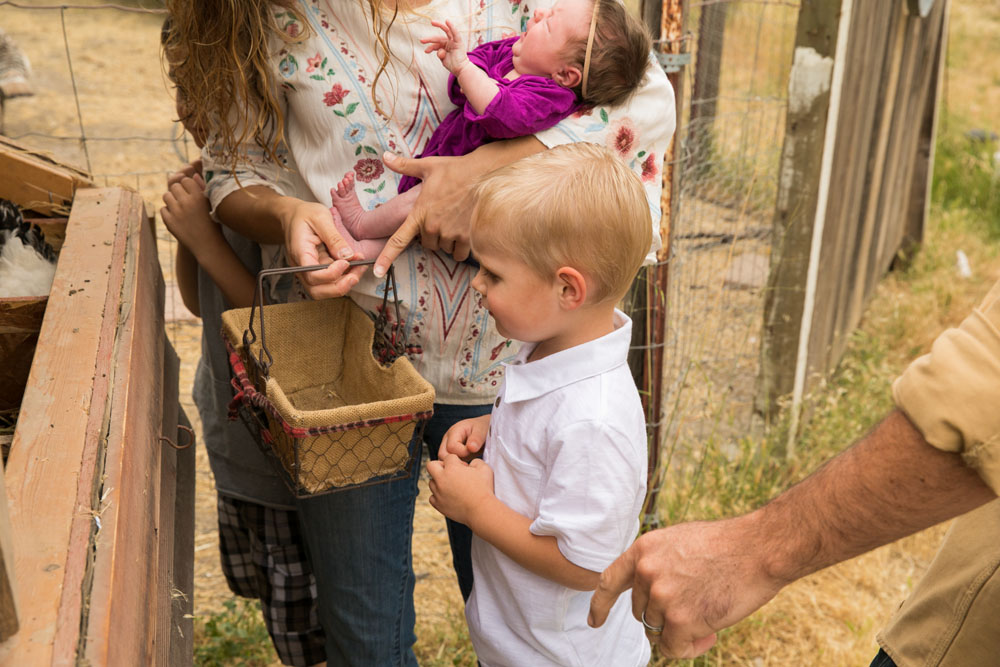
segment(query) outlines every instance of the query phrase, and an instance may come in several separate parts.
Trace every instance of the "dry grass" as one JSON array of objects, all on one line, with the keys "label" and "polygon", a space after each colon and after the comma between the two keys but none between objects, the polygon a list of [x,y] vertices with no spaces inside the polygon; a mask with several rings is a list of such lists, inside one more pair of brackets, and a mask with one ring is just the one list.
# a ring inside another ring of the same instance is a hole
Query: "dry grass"
[{"label": "dry grass", "polygon": [[[923,251],[909,272],[889,277],[879,288],[838,376],[814,396],[815,415],[797,464],[777,467],[759,455],[760,441],[741,442],[739,451],[712,451],[696,486],[687,475],[675,475],[664,496],[664,515],[713,516],[740,511],[775,493],[862,432],[888,407],[888,383],[910,358],[926,348],[940,329],[959,320],[1000,274],[996,249],[984,243],[980,222],[963,213],[935,210]],[[929,563],[944,528],[938,527],[825,571],[790,586],[756,615],[722,636],[719,646],[699,663],[725,665],[866,664],[875,651],[874,634]],[[181,164],[173,144],[172,103],[157,60],[159,18],[107,10],[66,10],[66,23],[86,134],[90,137],[147,135],[162,139],[156,142],[90,142],[91,161],[98,174],[130,174],[105,180],[138,189],[154,211],[167,173]],[[31,56],[37,97],[7,103],[7,134],[37,133],[79,137],[79,129],[58,11],[32,11],[0,6],[0,24]],[[423,665],[473,665],[442,519],[426,504],[426,485],[422,483],[415,521],[414,560],[417,574],[418,656]],[[1000,6],[960,0],[952,2],[950,62],[947,108],[961,111],[971,125],[1000,130],[1000,71],[993,59],[995,36],[1000,28]],[[229,596],[218,567],[213,481],[202,449],[198,457],[195,612],[202,617],[218,613]],[[175,302],[168,302],[168,334],[182,357],[181,394],[186,412],[196,418],[189,392],[198,353],[199,324],[188,320]],[[22,140],[80,165],[85,162],[76,140],[50,140],[26,135]],[[975,275],[968,281],[955,280],[953,268],[955,249],[968,253]],[[169,283],[172,277],[172,244],[160,227],[160,260]],[[752,39],[730,40],[728,57],[753,59]],[[751,23],[787,30],[778,20],[761,23],[755,14],[733,19]],[[730,343],[755,335],[749,329],[721,335]],[[704,275],[717,278],[719,257],[708,261]],[[770,130],[779,122],[760,112]],[[753,89],[763,96],[776,93],[759,85]],[[705,209],[706,219],[727,213]],[[756,226],[754,217],[746,217],[741,224]]]}]

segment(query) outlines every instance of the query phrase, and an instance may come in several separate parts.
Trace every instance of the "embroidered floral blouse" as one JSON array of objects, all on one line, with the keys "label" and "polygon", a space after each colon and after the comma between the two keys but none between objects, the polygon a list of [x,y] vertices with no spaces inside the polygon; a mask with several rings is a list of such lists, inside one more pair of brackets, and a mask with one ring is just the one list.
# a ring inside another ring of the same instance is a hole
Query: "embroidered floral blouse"
[{"label": "embroidered floral blouse", "polygon": [[[470,48],[520,32],[536,7],[553,4],[548,0],[433,0],[413,14],[398,16],[388,36],[394,58],[376,85],[374,105],[371,84],[379,65],[369,19],[357,0],[314,0],[301,2],[302,20],[309,22],[311,36],[303,42],[277,47],[274,64],[279,73],[286,114],[287,161],[297,166],[301,179],[282,176],[279,166],[264,160],[260,150],[250,146],[250,158],[237,174],[242,185],[265,185],[287,195],[331,205],[329,190],[350,170],[355,170],[361,204],[370,210],[396,194],[399,176],[384,167],[379,157],[386,149],[408,157],[417,153],[443,118],[456,106],[448,99],[448,73],[434,54],[425,54],[418,39],[437,33],[430,20],[449,20],[465,33]],[[492,401],[502,379],[502,362],[511,359],[516,350],[496,330],[479,298],[469,285],[477,270],[467,263],[456,263],[448,253],[427,251],[415,243],[395,262],[396,277],[413,352],[409,355],[417,370],[435,386],[438,402],[448,404],[480,404]],[[608,145],[642,177],[653,215],[654,243],[649,260],[660,247],[659,232],[662,157],[675,128],[674,94],[666,77],[652,60],[645,85],[625,106],[576,113],[536,136],[547,147],[578,140]],[[205,169],[214,173],[206,189],[214,207],[240,186],[223,160],[213,160],[210,146],[204,151]],[[350,296],[365,309],[373,312],[382,302],[382,282],[367,271]],[[281,9],[276,15],[286,33],[298,35],[304,30],[294,15]]]}]

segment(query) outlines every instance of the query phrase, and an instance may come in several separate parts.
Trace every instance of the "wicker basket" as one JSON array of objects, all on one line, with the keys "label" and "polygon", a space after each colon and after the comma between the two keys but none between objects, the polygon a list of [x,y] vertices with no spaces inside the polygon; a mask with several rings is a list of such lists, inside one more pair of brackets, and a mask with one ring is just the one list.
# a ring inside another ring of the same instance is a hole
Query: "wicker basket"
[{"label": "wicker basket", "polygon": [[[377,323],[348,298],[269,305],[261,309],[259,340],[253,328],[255,306],[223,312],[222,324],[234,377],[234,404],[266,452],[274,455],[286,481],[297,496],[308,496],[408,476],[420,441],[414,435],[432,414],[434,391],[403,356],[382,366],[372,352]],[[388,345],[383,339],[374,348],[384,357]],[[263,293],[259,280],[258,293]]]}]

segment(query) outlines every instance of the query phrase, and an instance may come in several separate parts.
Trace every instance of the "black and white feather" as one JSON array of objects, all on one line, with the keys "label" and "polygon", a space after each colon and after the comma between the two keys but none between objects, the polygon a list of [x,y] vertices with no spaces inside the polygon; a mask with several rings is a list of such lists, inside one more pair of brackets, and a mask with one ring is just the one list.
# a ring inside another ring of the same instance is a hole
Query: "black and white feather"
[{"label": "black and white feather", "polygon": [[49,294],[56,268],[56,254],[51,245],[47,242],[41,229],[36,225],[25,221],[19,207],[8,200],[0,199],[0,297],[35,296],[44,296]]}]

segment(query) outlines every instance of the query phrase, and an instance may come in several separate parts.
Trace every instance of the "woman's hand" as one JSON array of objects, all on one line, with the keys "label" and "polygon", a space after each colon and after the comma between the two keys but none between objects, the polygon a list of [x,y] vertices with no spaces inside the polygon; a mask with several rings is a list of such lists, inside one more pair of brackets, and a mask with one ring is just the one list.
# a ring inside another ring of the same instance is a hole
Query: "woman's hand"
[{"label": "woman's hand", "polygon": [[487,414],[479,417],[463,420],[455,424],[447,431],[442,439],[438,454],[438,459],[443,459],[449,454],[457,456],[464,461],[468,461],[475,457],[480,456],[488,434],[491,415]]},{"label": "woman's hand", "polygon": [[299,274],[299,278],[310,296],[317,299],[344,296],[357,284],[366,267],[350,267],[348,261],[356,257],[356,252],[338,233],[330,210],[318,203],[304,201],[290,197],[281,197],[277,207],[277,216],[284,232],[286,251],[291,263],[298,266],[308,266],[318,264],[332,264],[328,268]]},{"label": "woman's hand", "polygon": [[387,152],[383,154],[383,163],[395,172],[420,178],[423,182],[420,194],[407,218],[389,240],[376,262],[374,272],[377,277],[383,276],[392,262],[400,255],[413,240],[419,237],[421,245],[428,250],[442,250],[451,254],[457,262],[467,259],[470,252],[469,229],[474,201],[470,195],[471,189],[481,175],[534,153],[544,150],[545,146],[533,136],[485,144],[465,156],[451,157],[404,158]]}]

